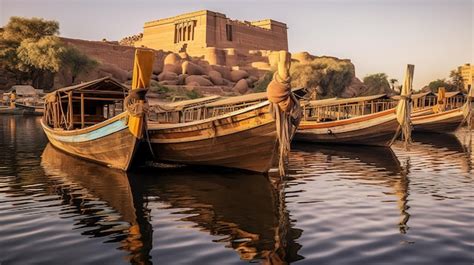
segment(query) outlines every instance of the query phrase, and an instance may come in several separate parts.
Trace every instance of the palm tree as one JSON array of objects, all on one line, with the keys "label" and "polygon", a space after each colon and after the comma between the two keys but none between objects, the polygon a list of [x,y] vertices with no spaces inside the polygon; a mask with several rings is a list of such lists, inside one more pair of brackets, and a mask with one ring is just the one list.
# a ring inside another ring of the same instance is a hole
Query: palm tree
[{"label": "palm tree", "polygon": [[398,80],[393,78],[389,80],[389,81],[391,85],[392,90],[395,90],[395,84],[398,83]]}]

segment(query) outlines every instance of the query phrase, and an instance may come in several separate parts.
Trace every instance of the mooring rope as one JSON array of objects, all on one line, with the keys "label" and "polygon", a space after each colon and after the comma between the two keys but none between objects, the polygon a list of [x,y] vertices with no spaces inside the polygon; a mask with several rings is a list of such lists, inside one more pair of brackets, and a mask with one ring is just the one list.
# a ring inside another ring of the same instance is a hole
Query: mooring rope
[{"label": "mooring rope", "polygon": [[282,78],[277,71],[267,88],[267,95],[270,102],[270,111],[275,121],[277,134],[279,145],[279,162],[278,167],[280,176],[284,176],[286,173],[286,169],[288,162],[288,156],[291,149],[291,140],[301,119],[301,109],[299,102],[291,91],[290,78]]}]

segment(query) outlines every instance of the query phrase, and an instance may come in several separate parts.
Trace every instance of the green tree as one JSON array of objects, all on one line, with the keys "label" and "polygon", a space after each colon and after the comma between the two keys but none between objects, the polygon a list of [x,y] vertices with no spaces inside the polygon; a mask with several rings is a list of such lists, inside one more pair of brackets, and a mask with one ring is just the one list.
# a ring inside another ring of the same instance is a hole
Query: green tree
[{"label": "green tree", "polygon": [[464,88],[463,82],[463,78],[460,71],[457,69],[450,71],[450,82],[455,90],[462,91]]},{"label": "green tree", "polygon": [[351,82],[354,76],[354,66],[348,61],[330,57],[318,57],[307,63],[296,63],[292,65],[290,72],[292,79],[292,87],[303,87],[320,92],[323,96],[328,97],[340,96],[344,90]]},{"label": "green tree", "polygon": [[[15,74],[18,82],[22,82],[31,80],[33,85],[38,88],[47,88],[51,83],[52,75],[60,69],[60,58],[64,49],[60,47],[60,41],[56,36],[59,32],[59,24],[55,21],[49,21],[38,18],[31,18],[11,17],[9,22],[3,29],[0,35],[0,63],[3,68]],[[48,79],[48,82],[43,82]]]},{"label": "green tree", "polygon": [[367,95],[383,94],[390,94],[391,92],[391,88],[388,80],[388,76],[384,73],[379,73],[370,75],[364,77],[363,82],[367,87],[368,89]]},{"label": "green tree", "polygon": [[98,65],[98,62],[90,58],[81,52],[77,49],[73,47],[67,47],[65,51],[62,55],[62,62],[69,70],[71,74],[71,83],[75,82],[78,75]]},{"label": "green tree", "polygon": [[441,87],[445,87],[446,91],[452,91],[457,89],[451,84],[444,79],[438,79],[429,83],[428,87],[431,92],[437,93],[439,88]]},{"label": "green tree", "polygon": [[18,61],[16,68],[23,72],[29,73],[34,87],[43,88],[45,86],[52,86],[52,81],[51,77],[60,70],[62,62],[61,60],[62,56],[66,49],[65,48],[60,41],[58,37],[52,36],[46,36],[38,40],[28,39],[23,40],[17,50]]}]

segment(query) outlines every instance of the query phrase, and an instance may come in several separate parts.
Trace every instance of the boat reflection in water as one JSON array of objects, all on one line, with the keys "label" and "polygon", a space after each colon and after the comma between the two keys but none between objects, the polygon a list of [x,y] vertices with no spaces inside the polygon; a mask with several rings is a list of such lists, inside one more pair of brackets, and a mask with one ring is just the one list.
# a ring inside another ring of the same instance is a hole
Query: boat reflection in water
[{"label": "boat reflection in water", "polygon": [[410,146],[408,152],[405,152],[401,144],[397,141],[394,145],[394,149],[399,157],[403,160],[410,159],[414,165],[421,169],[436,172],[443,172],[448,173],[453,170],[458,170],[468,175],[472,172],[473,167],[472,144],[471,134],[467,134],[461,129],[455,134],[443,134],[431,133],[415,134],[412,136],[413,142]]},{"label": "boat reflection in water", "polygon": [[[107,242],[120,242],[121,247],[126,253],[131,264],[148,264],[152,262],[151,251],[153,247],[153,227],[151,219],[151,204],[154,200],[166,204],[171,208],[186,209],[186,216],[181,220],[196,224],[200,231],[225,238],[216,241],[234,249],[242,260],[255,261],[271,264],[283,264],[302,259],[297,253],[301,246],[294,241],[303,232],[293,227],[285,206],[284,183],[273,184],[261,175],[252,175],[244,173],[225,172],[225,176],[216,172],[202,171],[198,169],[179,168],[167,169],[146,169],[147,172],[125,173],[83,161],[63,153],[48,144],[42,156],[42,164],[48,176],[53,178],[57,192],[62,196],[64,204],[74,204],[81,217],[76,225],[95,227],[84,235],[111,237]],[[95,202],[93,208],[86,207],[91,201]],[[178,229],[188,229],[182,226]]]},{"label": "boat reflection in water", "polygon": [[[293,154],[293,160],[290,162],[295,162],[295,168],[298,169],[295,176],[314,176],[315,172],[322,175],[333,170],[337,170],[337,178],[341,178],[355,182],[364,185],[380,185],[389,188],[390,192],[384,192],[385,195],[395,195],[397,206],[399,210],[400,219],[398,225],[401,234],[405,234],[409,228],[408,223],[410,216],[408,211],[409,207],[409,187],[410,181],[408,176],[410,169],[410,163],[402,165],[391,148],[363,146],[350,146],[314,145],[308,145],[296,144],[293,149],[298,151]],[[302,166],[307,164],[307,168]]]},{"label": "boat reflection in water", "polygon": [[56,149],[49,143],[43,152],[41,163],[47,176],[53,180],[55,190],[62,198],[63,203],[74,206],[76,214],[80,214],[76,225],[80,227],[89,227],[94,228],[83,233],[84,236],[105,237],[111,237],[107,242],[120,242],[121,248],[129,253],[128,257],[131,263],[136,264],[144,263],[150,259],[149,254],[152,247],[152,227],[148,221],[149,211],[146,207],[146,199],[138,192],[134,192],[128,181],[127,173],[112,169],[71,156]]}]

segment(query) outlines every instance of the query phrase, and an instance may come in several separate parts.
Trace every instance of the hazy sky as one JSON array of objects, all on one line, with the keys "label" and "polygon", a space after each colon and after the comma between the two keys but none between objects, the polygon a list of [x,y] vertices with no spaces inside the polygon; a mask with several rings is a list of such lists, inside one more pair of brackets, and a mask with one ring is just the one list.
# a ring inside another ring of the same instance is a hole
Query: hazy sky
[{"label": "hazy sky", "polygon": [[419,89],[431,80],[448,77],[449,71],[464,63],[472,63],[474,56],[474,0],[352,0],[301,1],[297,0],[277,1],[187,0],[159,1],[155,0],[81,0],[0,0],[0,24],[6,24],[10,16],[40,17],[60,21],[61,36],[93,40],[103,39],[118,40],[123,37],[141,32],[144,22],[196,10],[207,9],[223,13],[232,19],[255,20],[270,18],[287,23],[289,30],[289,44],[291,52],[306,51],[316,55],[327,55],[351,59],[356,68],[356,75],[361,79],[368,74],[384,72],[402,82],[405,67],[407,63],[415,64],[415,89]]}]

